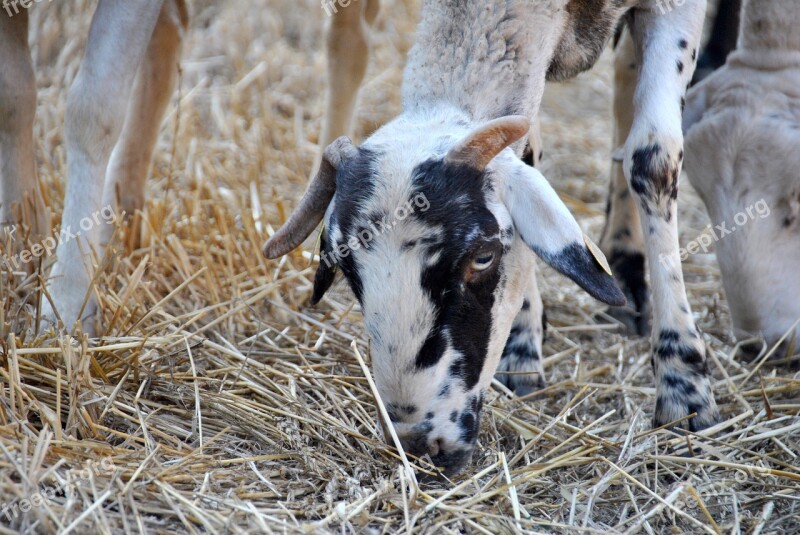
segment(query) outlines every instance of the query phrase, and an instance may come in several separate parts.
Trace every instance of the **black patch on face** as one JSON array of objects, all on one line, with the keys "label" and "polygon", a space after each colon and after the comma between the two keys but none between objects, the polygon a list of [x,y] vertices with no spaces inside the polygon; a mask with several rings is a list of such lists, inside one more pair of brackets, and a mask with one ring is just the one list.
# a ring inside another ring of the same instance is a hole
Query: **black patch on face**
[{"label": "black patch on face", "polygon": [[378,157],[375,152],[360,147],[356,156],[343,161],[337,173],[336,184],[336,192],[334,212],[331,216],[331,223],[337,225],[342,234],[343,243],[331,243],[330,247],[336,253],[340,253],[342,248],[347,253],[336,256],[338,263],[357,299],[361,302],[363,295],[363,285],[357,264],[347,244],[351,237],[358,238],[358,233],[370,227],[358,226],[365,203],[374,193],[374,164]]},{"label": "black patch on face", "polygon": [[[494,304],[494,292],[501,279],[501,265],[502,248],[498,237],[500,230],[498,223],[486,206],[485,194],[493,186],[483,172],[467,166],[449,164],[439,160],[430,160],[419,165],[413,174],[414,195],[424,195],[431,207],[425,212],[416,212],[412,215],[428,227],[443,229],[436,243],[428,246],[422,253],[428,255],[439,253],[438,261],[424,268],[421,275],[421,285],[433,304],[436,316],[435,323],[417,356],[416,365],[420,368],[432,367],[440,360],[448,346],[447,338],[459,355],[450,366],[450,375],[462,379],[467,390],[477,384],[487,354],[492,322],[491,311]],[[496,258],[494,265],[472,282],[465,282],[465,275],[475,255],[492,251]]]},{"label": "black patch on face", "polygon": [[[450,477],[459,473],[468,463],[472,455],[472,449],[459,449],[442,454],[436,455],[431,458],[434,465],[443,469],[443,475]],[[427,481],[424,475],[420,479],[421,482]]]},{"label": "black patch on face", "polygon": [[415,364],[418,368],[426,368],[435,365],[440,359],[446,349],[446,339],[435,326],[430,332],[422,347],[416,357]]},{"label": "black patch on face", "polygon": [[413,426],[412,431],[415,435],[427,438],[427,435],[431,432],[433,428],[433,424],[427,420]]},{"label": "black patch on face", "polygon": [[434,413],[432,412],[427,412],[425,416],[425,419],[428,420],[433,419],[434,415]]},{"label": "black patch on face", "polygon": [[458,424],[460,432],[460,439],[462,443],[469,444],[473,444],[477,438],[480,424],[480,418],[483,402],[483,394],[471,396],[468,401],[467,408],[463,411],[458,419]]},{"label": "black patch on face", "polygon": [[521,310],[525,311],[530,309],[530,301],[526,298],[527,299],[523,299]]},{"label": "black patch on face", "polygon": [[466,411],[462,413],[458,423],[460,431],[460,441],[467,444],[471,444],[476,440],[479,426],[479,421],[473,413]]},{"label": "black patch on face", "polygon": [[437,395],[438,397],[443,398],[448,396],[449,394],[450,388],[450,384],[449,383],[445,383],[440,389]]},{"label": "black patch on face", "polygon": [[686,49],[688,45],[688,41],[685,39],[680,39],[678,43],[679,48],[682,49]]},{"label": "black patch on face", "polygon": [[475,395],[470,398],[470,402],[472,410],[475,414],[479,414],[482,408],[484,400],[484,394],[482,393],[479,395]]},{"label": "black patch on face", "polygon": [[451,422],[455,423],[458,417],[458,412],[457,410],[453,410],[451,413],[449,418]]},{"label": "black patch on face", "polygon": [[684,65],[682,61],[678,59],[677,64],[677,72],[680,74],[682,74],[684,69]]},{"label": "black patch on face", "polygon": [[391,421],[396,423],[400,422],[416,413],[417,407],[413,405],[401,405],[389,403],[386,407],[387,412]]}]

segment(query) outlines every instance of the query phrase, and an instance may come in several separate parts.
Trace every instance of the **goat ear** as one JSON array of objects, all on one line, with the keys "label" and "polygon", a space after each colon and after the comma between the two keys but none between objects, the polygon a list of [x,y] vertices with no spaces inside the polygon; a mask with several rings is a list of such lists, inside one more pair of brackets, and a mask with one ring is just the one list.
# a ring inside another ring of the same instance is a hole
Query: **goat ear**
[{"label": "goat ear", "polygon": [[315,274],[311,304],[316,305],[322,298],[334,281],[337,269],[337,265],[334,262],[335,257],[327,239],[327,232],[324,228],[321,235],[320,250],[320,262]]},{"label": "goat ear", "polygon": [[505,204],[522,239],[540,258],[555,269],[575,282],[595,298],[610,305],[621,306],[626,303],[625,297],[619,288],[601,251],[584,235],[575,219],[542,174],[537,170],[515,160],[512,164],[512,172],[506,177],[504,189]]}]

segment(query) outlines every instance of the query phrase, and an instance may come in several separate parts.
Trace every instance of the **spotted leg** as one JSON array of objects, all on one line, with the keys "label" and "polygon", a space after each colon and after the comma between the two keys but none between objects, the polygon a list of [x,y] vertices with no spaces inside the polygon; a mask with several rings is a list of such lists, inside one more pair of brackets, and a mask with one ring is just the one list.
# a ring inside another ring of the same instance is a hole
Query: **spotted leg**
[{"label": "spotted leg", "polygon": [[633,41],[626,28],[617,46],[615,58],[614,101],[614,145],[617,149],[612,160],[611,178],[608,197],[606,225],[599,244],[608,259],[618,283],[626,296],[627,306],[609,308],[608,313],[622,323],[628,333],[644,336],[650,333],[650,302],[649,291],[645,277],[645,259],[644,242],[638,213],[623,170],[621,152],[630,131],[633,118],[633,94],[636,86],[637,64],[636,52]]},{"label": "spotted leg", "polygon": [[660,426],[696,413],[695,417],[680,422],[679,427],[697,430],[711,426],[718,421],[719,415],[711,390],[703,340],[693,320],[686,295],[679,254],[676,200],[683,155],[683,140],[681,126],[681,110],[686,87],[691,80],[703,22],[705,0],[688,0],[662,14],[656,4],[634,9],[629,16],[630,28],[640,62],[639,76],[634,95],[634,116],[624,152],[624,172],[636,200],[645,240],[653,297],[652,363],[656,381],[656,405],[653,425]]},{"label": "spotted leg", "polygon": [[496,377],[502,383],[519,396],[523,396],[544,388],[545,384],[542,362],[542,347],[545,325],[545,319],[541,297],[538,290],[535,273],[531,273],[528,286],[525,290],[522,307],[515,318],[499,364]]}]

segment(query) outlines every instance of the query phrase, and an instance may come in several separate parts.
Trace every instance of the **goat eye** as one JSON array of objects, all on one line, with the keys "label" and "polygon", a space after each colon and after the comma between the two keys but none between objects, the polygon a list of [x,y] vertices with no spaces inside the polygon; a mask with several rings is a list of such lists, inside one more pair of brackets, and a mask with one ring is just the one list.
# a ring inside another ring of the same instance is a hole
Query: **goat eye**
[{"label": "goat eye", "polygon": [[490,267],[491,267],[494,261],[495,257],[494,253],[486,253],[474,259],[471,265],[471,269],[475,272],[479,272],[484,271]]}]

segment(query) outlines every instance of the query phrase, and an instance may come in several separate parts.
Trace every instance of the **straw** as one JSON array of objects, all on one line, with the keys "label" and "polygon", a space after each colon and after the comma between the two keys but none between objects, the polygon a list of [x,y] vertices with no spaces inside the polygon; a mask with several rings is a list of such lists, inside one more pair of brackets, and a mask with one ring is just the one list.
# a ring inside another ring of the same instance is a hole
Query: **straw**
[{"label": "straw", "polygon": [[[718,269],[710,257],[690,256],[684,265],[691,305],[711,354],[710,367],[723,423],[710,431],[683,435],[650,426],[656,398],[647,339],[622,334],[601,305],[554,271],[542,266],[538,275],[549,322],[543,360],[548,387],[540,397],[519,400],[497,385],[487,392],[477,446],[468,469],[451,481],[422,482],[421,474],[430,467],[405,455],[396,437],[384,438],[380,422],[389,423],[370,369],[369,341],[355,298],[344,283],[337,282],[317,307],[308,304],[318,259],[313,261],[315,233],[300,250],[273,262],[262,258],[262,242],[284,222],[306,188],[324,113],[326,16],[318,0],[197,0],[181,61],[181,88],[170,103],[155,152],[145,208],[118,232],[92,290],[100,298],[99,339],[35,333],[37,274],[3,271],[0,289],[0,532],[5,533],[551,533],[795,533],[800,531],[800,377],[768,360],[738,362]],[[606,50],[597,68],[572,82],[548,85],[542,107],[544,158],[541,169],[575,213],[584,231],[596,241],[602,230],[611,150],[612,54]],[[95,1],[33,3],[30,42],[37,69],[38,101],[35,132],[38,176],[55,225],[62,211],[65,179],[64,117],[67,89],[75,78]],[[370,39],[373,50],[352,133],[357,141],[399,112],[401,73],[420,11],[417,0],[385,0]],[[679,220],[682,244],[694,238],[707,224],[704,206],[683,179]]]}]

